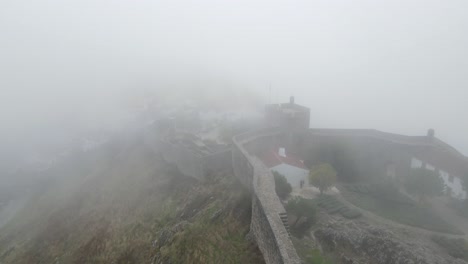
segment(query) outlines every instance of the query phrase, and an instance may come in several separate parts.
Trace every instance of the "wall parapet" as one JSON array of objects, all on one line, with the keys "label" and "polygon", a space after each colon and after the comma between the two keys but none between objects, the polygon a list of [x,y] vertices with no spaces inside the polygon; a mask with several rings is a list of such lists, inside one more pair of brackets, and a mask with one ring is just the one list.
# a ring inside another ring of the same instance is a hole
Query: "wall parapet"
[{"label": "wall parapet", "polygon": [[244,148],[245,144],[249,143],[261,138],[278,136],[285,133],[281,129],[273,128],[266,128],[246,133],[233,137],[233,168],[235,176],[252,192],[252,210],[251,231],[262,253],[267,264],[277,263],[292,264],[300,263],[300,259],[292,243],[287,229],[283,223],[280,216],[286,213],[284,208],[278,196],[276,195],[274,178],[269,169],[256,157],[252,155]]}]

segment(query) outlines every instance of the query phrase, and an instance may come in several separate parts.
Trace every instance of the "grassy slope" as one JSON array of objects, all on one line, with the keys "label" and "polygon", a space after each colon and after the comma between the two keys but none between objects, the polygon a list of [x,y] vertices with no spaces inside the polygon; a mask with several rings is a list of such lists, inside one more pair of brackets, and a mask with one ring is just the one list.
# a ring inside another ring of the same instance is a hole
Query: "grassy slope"
[{"label": "grassy slope", "polygon": [[[9,223],[0,230],[0,263],[150,263],[156,254],[167,260],[171,259],[173,263],[187,263],[188,258],[193,263],[228,263],[262,263],[259,250],[243,238],[249,229],[250,200],[243,193],[242,188],[230,177],[218,177],[210,182],[202,184],[181,176],[148,150],[138,139],[128,139],[112,143],[100,150],[85,156],[78,156],[49,172],[51,179],[35,194],[29,204]],[[176,234],[172,243],[165,245],[159,250],[153,246],[153,242],[164,228],[169,228],[184,219],[192,224],[184,230]],[[223,209],[220,217],[215,220],[210,220],[213,212]]]},{"label": "grassy slope", "polygon": [[342,195],[350,202],[357,206],[370,211],[382,217],[404,224],[422,228],[433,231],[443,232],[451,234],[462,234],[462,232],[449,224],[440,216],[434,213],[431,209],[422,207],[416,204],[404,203],[397,203],[390,201],[383,200],[369,194],[359,192],[351,191],[344,187],[341,191]]}]

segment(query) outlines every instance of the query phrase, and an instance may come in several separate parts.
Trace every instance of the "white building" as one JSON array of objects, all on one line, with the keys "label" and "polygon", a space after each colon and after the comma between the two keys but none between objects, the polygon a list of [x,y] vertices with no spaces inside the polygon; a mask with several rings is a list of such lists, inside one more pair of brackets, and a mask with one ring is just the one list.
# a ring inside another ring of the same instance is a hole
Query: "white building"
[{"label": "white building", "polygon": [[309,170],[305,166],[302,160],[290,155],[287,155],[285,148],[277,148],[273,150],[268,152],[263,155],[262,160],[263,162],[272,172],[275,171],[285,176],[286,179],[290,185],[294,188],[300,188],[301,181],[304,181],[304,186],[308,186],[309,180]]},{"label": "white building", "polygon": [[462,181],[460,177],[456,176],[445,171],[437,168],[437,167],[429,163],[423,162],[423,161],[413,157],[411,160],[411,168],[420,168],[424,167],[429,170],[436,171],[438,171],[440,176],[443,180],[445,185],[449,188],[450,188],[452,196],[454,197],[463,199],[466,198],[466,191],[463,190]]}]

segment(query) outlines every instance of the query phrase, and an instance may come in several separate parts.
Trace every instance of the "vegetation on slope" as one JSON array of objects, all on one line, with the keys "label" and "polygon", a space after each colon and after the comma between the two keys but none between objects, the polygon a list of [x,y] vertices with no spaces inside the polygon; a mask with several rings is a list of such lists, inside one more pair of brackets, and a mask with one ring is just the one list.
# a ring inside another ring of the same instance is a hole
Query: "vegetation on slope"
[{"label": "vegetation on slope", "polygon": [[330,164],[326,163],[321,163],[323,164],[316,165],[312,167],[311,168],[309,178],[310,184],[316,187],[320,190],[320,194],[321,194],[331,188],[335,183],[337,174],[335,170]]},{"label": "vegetation on slope", "polygon": [[[143,142],[133,137],[125,137],[94,152],[79,156],[75,156],[54,169],[47,172],[50,177],[46,184],[34,194],[28,205],[9,223],[0,230],[0,263],[164,263],[169,260],[173,263],[185,263],[190,258],[192,263],[262,263],[261,255],[256,247],[245,238],[250,222],[250,199],[229,172],[215,177],[208,183],[200,183],[179,174],[177,170],[162,162],[159,157],[144,146]],[[160,238],[164,231],[173,229],[181,223],[186,223],[184,229],[174,233],[171,239],[162,244]]]},{"label": "vegetation on slope", "polygon": [[298,254],[304,263],[309,264],[330,264],[337,263],[333,260],[337,257],[335,256],[330,256],[326,255],[316,248],[314,243],[307,237],[300,239],[293,237],[292,240]]},{"label": "vegetation on slope", "polygon": [[468,261],[468,242],[465,240],[461,238],[456,239],[454,238],[450,238],[442,236],[432,236],[431,239],[437,244],[445,250],[446,250],[449,255],[455,258],[459,258]]},{"label": "vegetation on slope", "polygon": [[322,195],[315,199],[315,200],[319,207],[323,209],[329,214],[333,214],[338,213],[342,215],[344,217],[350,219],[354,219],[359,217],[362,215],[359,211],[350,208],[344,204],[335,197],[330,195]]},{"label": "vegetation on slope", "polygon": [[415,203],[409,198],[402,193],[398,192],[393,193],[393,195],[382,195],[377,186],[371,185],[360,184],[358,185],[348,185],[341,190],[342,195],[350,202],[357,206],[370,211],[382,217],[407,225],[423,228],[428,230],[448,233],[453,234],[462,234],[459,230],[449,224],[443,219],[432,211],[431,209]]}]

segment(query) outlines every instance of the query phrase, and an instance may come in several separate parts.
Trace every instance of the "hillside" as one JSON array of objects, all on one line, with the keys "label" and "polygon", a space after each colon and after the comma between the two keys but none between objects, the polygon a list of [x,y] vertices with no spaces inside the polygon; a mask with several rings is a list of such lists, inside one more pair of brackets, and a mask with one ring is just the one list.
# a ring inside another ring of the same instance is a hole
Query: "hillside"
[{"label": "hillside", "polygon": [[159,156],[146,147],[139,135],[122,135],[92,152],[75,154],[46,173],[47,179],[41,186],[36,188],[25,208],[0,230],[0,263],[190,263],[262,263],[263,259],[257,247],[246,238],[250,222],[250,197],[227,171],[218,173],[203,183],[184,177],[175,169],[162,161]]}]

